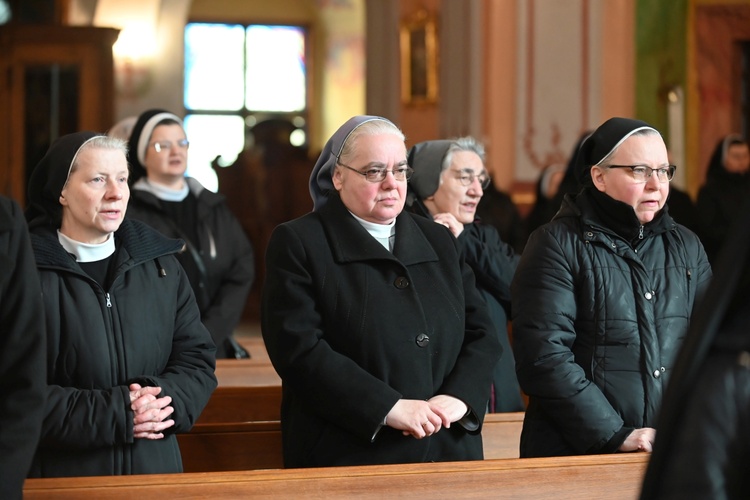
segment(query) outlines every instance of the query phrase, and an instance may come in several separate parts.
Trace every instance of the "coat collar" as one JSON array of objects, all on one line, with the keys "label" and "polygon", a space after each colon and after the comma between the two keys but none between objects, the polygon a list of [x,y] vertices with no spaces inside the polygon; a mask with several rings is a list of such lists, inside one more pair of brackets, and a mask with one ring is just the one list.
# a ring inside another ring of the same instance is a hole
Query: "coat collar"
[{"label": "coat collar", "polygon": [[[171,239],[165,237],[141,222],[125,219],[115,234],[119,264],[124,256],[131,260],[130,264],[135,265],[170,254],[178,253],[181,249],[183,244],[181,240]],[[37,262],[41,267],[51,266],[74,270],[78,268],[77,264],[59,243],[55,228],[47,226],[36,228],[31,232],[31,240]],[[127,252],[119,251],[123,249]]]},{"label": "coat collar", "polygon": [[329,240],[334,258],[337,262],[351,262],[373,260],[391,260],[400,262],[406,266],[426,262],[431,262],[439,260],[437,254],[412,215],[403,211],[396,219],[396,237],[393,255],[389,252],[369,234],[349,212],[341,201],[339,196],[332,194],[326,204],[319,211],[323,226]]}]

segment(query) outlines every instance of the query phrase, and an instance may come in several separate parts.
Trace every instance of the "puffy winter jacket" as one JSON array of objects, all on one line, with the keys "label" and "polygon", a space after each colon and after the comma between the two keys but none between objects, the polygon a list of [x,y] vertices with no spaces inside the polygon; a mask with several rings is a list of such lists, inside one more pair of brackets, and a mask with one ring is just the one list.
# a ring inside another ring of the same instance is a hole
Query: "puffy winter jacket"
[{"label": "puffy winter jacket", "polygon": [[[710,280],[711,270],[703,247],[695,234],[674,222],[665,209],[650,223],[641,226],[630,206],[586,189],[577,199],[568,195],[555,219],[531,235],[512,283],[514,353],[519,383],[530,398],[521,438],[521,457],[614,452],[634,428],[655,427],[655,419],[676,353],[686,332],[695,302]],[[628,221],[621,227],[613,228],[606,220]]]},{"label": "puffy winter jacket", "polygon": [[[182,462],[175,434],[190,431],[216,386],[214,345],[208,332],[200,321],[199,312],[186,276],[174,255],[183,246],[181,241],[168,239],[138,221],[125,220],[115,234],[117,248],[111,285],[106,289],[89,277],[59,243],[56,232],[48,227],[33,228],[31,237],[41,281],[46,315],[48,382],[46,411],[40,444],[29,476],[38,477],[139,474],[182,472]],[[134,439],[133,420],[128,387],[131,383],[162,388],[162,395],[171,396],[175,425],[167,430],[162,440]]]}]

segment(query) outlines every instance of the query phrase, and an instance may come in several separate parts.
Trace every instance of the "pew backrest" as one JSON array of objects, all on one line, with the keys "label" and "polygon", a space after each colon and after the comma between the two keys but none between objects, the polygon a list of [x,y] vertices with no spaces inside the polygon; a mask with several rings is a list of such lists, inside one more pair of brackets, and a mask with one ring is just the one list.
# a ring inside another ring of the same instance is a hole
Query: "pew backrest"
[{"label": "pew backrest", "polygon": [[27,480],[24,490],[26,500],[65,499],[199,498],[223,499],[228,498],[276,498],[345,499],[419,498],[440,499],[469,498],[553,498],[557,500],[592,498],[614,500],[632,500],[637,499],[649,454],[639,453],[589,456],[494,460],[419,464],[249,471],[130,476],[36,479]]}]

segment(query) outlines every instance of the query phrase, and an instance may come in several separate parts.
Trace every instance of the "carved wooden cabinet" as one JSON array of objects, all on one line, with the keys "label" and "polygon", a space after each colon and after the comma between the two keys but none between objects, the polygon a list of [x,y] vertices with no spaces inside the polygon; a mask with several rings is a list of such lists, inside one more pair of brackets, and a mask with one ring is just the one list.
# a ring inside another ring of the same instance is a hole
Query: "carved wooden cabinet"
[{"label": "carved wooden cabinet", "polygon": [[17,24],[0,26],[0,192],[15,199],[23,205],[25,201],[27,180],[33,168],[45,153],[53,140],[62,135],[82,130],[106,131],[114,122],[114,71],[112,47],[118,36],[118,30],[107,28]]}]

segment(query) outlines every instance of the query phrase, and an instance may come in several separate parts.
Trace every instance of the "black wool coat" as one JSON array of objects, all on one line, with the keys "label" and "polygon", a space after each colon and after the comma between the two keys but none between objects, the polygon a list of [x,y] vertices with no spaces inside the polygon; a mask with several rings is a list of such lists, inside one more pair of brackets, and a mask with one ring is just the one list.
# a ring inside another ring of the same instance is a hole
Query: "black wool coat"
[{"label": "black wool coat", "polygon": [[[224,196],[207,190],[192,178],[186,178],[191,191],[197,199],[197,229],[198,241],[193,242],[205,269],[204,275],[195,267],[191,253],[186,250],[178,254],[178,258],[185,268],[199,307],[202,321],[211,334],[217,347],[217,358],[231,357],[231,350],[227,341],[240,321],[255,275],[254,253],[250,241],[239,222],[226,204]],[[168,237],[186,240],[186,236],[180,232],[177,225],[163,209],[159,200],[151,193],[137,189],[132,189],[126,217],[144,222]]]},{"label": "black wool coat", "polygon": [[502,348],[502,355],[494,370],[491,412],[516,412],[525,410],[525,406],[515,372],[515,364],[508,334],[508,319],[511,308],[511,295],[510,290],[511,282],[521,256],[515,253],[512,247],[503,241],[495,227],[476,222],[465,225],[457,240],[467,264],[471,267],[475,275],[478,289],[486,301],[498,340]]},{"label": "black wool coat", "polygon": [[29,469],[39,438],[44,412],[46,388],[45,342],[43,318],[44,314],[40,287],[25,221],[22,213],[16,202],[0,196],[0,499],[22,499],[22,486]]},{"label": "black wool coat", "polygon": [[[168,239],[142,223],[125,219],[115,234],[117,250],[113,257],[114,274],[109,288],[105,288],[87,276],[74,259],[61,247],[55,230],[40,227],[32,229],[32,243],[41,280],[46,314],[48,383],[46,412],[40,444],[31,471],[31,477],[115,475],[182,472],[182,462],[175,433],[189,432],[217,384],[215,376],[215,349],[209,333],[201,323],[198,309],[186,276],[174,255],[183,246],[181,241]],[[134,439],[133,420],[128,387],[131,383],[162,387],[162,394],[172,398],[174,426],[165,431],[165,438],[157,440]]]},{"label": "black wool coat", "polygon": [[702,246],[696,235],[664,213],[651,224],[639,227],[633,209],[613,200],[606,209],[629,209],[635,224],[633,240],[626,239],[605,224],[589,193],[585,191],[576,198],[566,195],[561,210],[551,222],[532,233],[518,267],[512,285],[513,345],[519,382],[529,398],[521,439],[521,457],[572,455],[615,451],[634,428],[655,427],[657,413],[677,352],[686,333],[696,299],[702,295],[711,277],[711,269]]},{"label": "black wool coat", "polygon": [[[482,459],[483,455],[480,431],[487,404],[493,368],[501,353],[485,304],[475,286],[473,273],[460,256],[455,239],[445,227],[405,212],[397,216],[394,253],[387,251],[355,220],[335,193],[321,210],[276,227],[266,253],[266,276],[262,304],[262,332],[270,357],[283,382],[282,427],[285,466],[300,467]],[[473,421],[475,425],[457,423],[421,441],[381,424],[392,407],[401,398],[425,400],[439,394],[453,395],[467,404],[471,414],[461,422]]]}]

